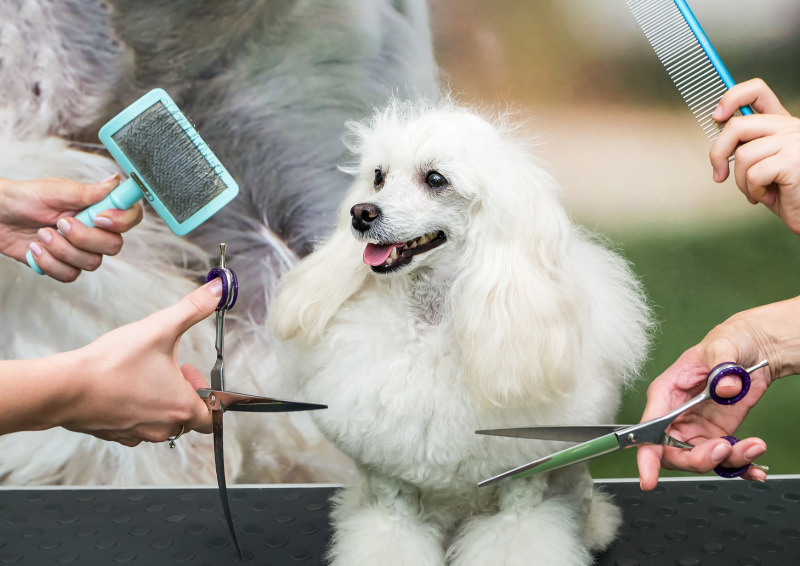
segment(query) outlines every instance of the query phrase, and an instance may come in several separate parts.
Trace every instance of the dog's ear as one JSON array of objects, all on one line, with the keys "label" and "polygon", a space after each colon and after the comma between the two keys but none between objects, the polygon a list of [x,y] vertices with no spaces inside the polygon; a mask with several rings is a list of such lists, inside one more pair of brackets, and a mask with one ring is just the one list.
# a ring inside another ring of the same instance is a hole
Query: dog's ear
[{"label": "dog's ear", "polygon": [[452,286],[455,328],[465,361],[466,377],[472,388],[480,398],[502,405],[554,398],[574,390],[577,384],[575,359],[582,359],[581,312],[580,293],[574,284],[575,276],[570,274],[571,243],[576,231],[560,202],[558,192],[553,179],[525,154],[501,160],[509,166],[501,170],[495,169],[480,182],[471,210],[463,257],[466,264]]},{"label": "dog's ear", "polygon": [[322,333],[330,319],[345,301],[359,289],[370,270],[362,261],[362,249],[364,245],[350,234],[350,218],[348,210],[341,210],[336,230],[327,241],[303,259],[280,280],[269,310],[267,325],[281,341],[300,336],[304,341],[311,341]]}]

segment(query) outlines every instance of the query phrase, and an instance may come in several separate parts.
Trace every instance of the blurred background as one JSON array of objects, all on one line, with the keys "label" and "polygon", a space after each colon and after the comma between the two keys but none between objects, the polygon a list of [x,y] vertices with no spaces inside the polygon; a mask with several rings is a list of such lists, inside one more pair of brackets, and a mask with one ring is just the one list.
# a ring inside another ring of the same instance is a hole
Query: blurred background
[{"label": "blurred background", "polygon": [[[763,207],[750,205],[731,179],[718,185],[712,181],[708,156],[709,144],[638,27],[624,0],[505,0],[501,3],[478,0],[432,0],[431,21],[441,76],[459,100],[471,103],[516,107],[530,117],[531,134],[541,141],[541,151],[564,190],[567,202],[577,222],[609,237],[641,277],[659,322],[650,356],[638,385],[627,392],[617,423],[638,423],[644,406],[647,384],[716,325],[738,311],[796,296],[800,291],[800,239]],[[800,58],[800,4],[793,0],[695,0],[690,6],[735,80],[763,77],[791,113],[800,116],[800,79],[794,73]],[[770,466],[770,475],[800,473],[800,455],[791,432],[800,424],[800,379],[791,377],[776,382],[749,416],[736,436],[761,436],[769,447],[760,462]],[[637,477],[634,449],[593,461],[594,477]]]}]

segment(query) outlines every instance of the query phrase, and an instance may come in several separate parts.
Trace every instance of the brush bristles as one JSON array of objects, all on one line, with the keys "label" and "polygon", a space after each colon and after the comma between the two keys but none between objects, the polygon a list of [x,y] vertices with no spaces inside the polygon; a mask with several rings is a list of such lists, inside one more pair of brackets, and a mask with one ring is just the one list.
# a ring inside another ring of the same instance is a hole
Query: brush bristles
[{"label": "brush bristles", "polygon": [[184,222],[226,189],[217,169],[206,156],[212,155],[208,146],[198,137],[192,138],[177,119],[162,102],[158,102],[137,116],[113,135],[113,139],[125,153],[140,175],[177,222]]},{"label": "brush bristles", "polygon": [[673,0],[626,0],[627,4],[650,44],[708,139],[714,142],[724,126],[710,117],[727,88],[721,77],[681,12]]}]

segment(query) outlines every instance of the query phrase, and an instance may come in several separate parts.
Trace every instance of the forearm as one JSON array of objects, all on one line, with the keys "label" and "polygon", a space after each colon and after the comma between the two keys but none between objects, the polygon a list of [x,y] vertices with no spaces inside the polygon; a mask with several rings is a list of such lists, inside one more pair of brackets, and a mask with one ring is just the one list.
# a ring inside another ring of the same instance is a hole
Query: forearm
[{"label": "forearm", "polygon": [[86,370],[79,361],[77,355],[73,352],[26,360],[0,361],[0,389],[5,400],[4,408],[0,416],[0,435],[15,432],[29,430],[43,430],[61,425],[74,406],[83,382],[82,376]]}]

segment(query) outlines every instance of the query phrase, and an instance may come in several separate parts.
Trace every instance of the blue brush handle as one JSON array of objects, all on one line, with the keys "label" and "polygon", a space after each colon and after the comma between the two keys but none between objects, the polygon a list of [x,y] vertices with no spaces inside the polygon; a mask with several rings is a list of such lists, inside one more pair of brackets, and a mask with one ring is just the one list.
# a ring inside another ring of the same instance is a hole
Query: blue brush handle
[{"label": "blue brush handle", "polygon": [[[138,186],[133,180],[129,178],[118,186],[101,201],[85,209],[74,217],[87,227],[93,227],[95,218],[100,212],[111,209],[127,210],[143,197],[143,195]],[[27,262],[32,269],[40,275],[44,274],[36,263],[32,252],[29,250],[26,254],[26,258]]]},{"label": "blue brush handle", "polygon": [[[699,42],[725,85],[728,89],[732,88],[736,83],[728,71],[704,32],[685,0],[673,0]],[[748,115],[753,114],[753,110],[748,106],[740,107],[740,110],[743,115]]]}]

